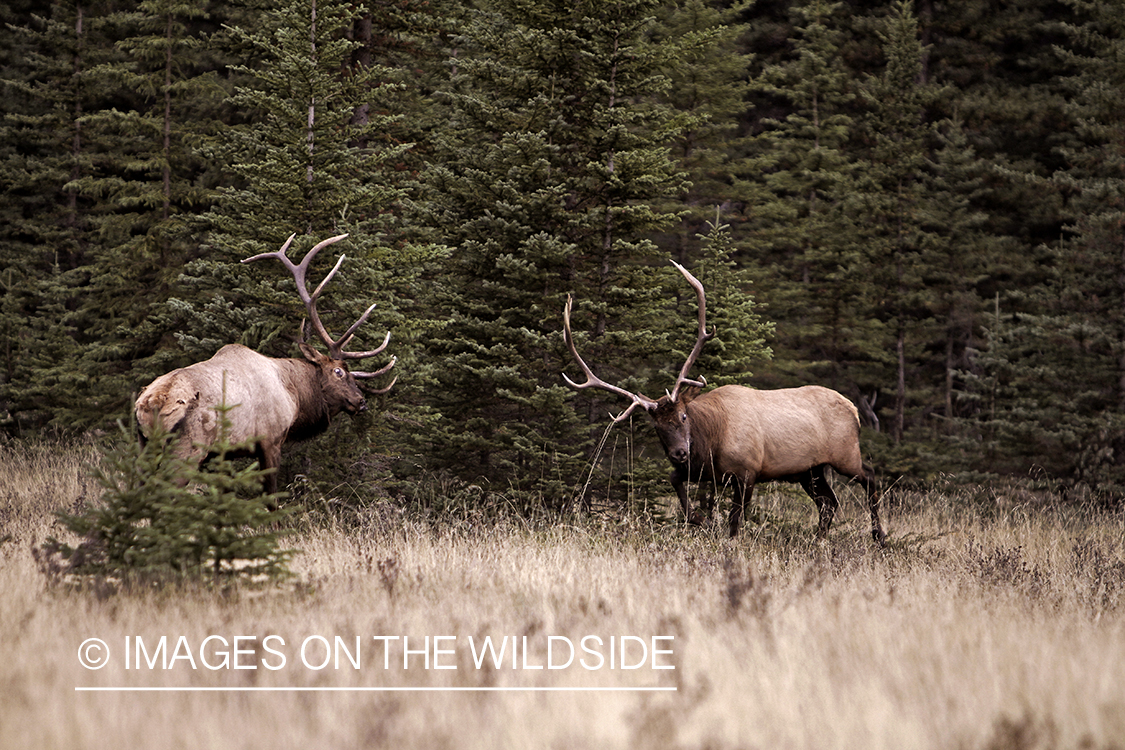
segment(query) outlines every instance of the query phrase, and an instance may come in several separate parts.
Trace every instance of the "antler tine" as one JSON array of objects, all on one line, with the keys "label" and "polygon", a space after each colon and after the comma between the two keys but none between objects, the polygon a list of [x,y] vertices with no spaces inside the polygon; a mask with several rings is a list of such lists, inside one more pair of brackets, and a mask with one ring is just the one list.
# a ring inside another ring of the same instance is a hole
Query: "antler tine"
[{"label": "antler tine", "polygon": [[349,360],[354,359],[361,359],[371,357],[381,353],[388,345],[392,334],[388,330],[382,343],[378,347],[373,350],[361,352],[347,352],[342,350],[348,341],[342,341],[339,345],[341,350],[339,353],[341,359]]},{"label": "antler tine", "polygon": [[[346,352],[345,348],[376,307],[378,303],[373,303],[364,312],[338,339],[333,340],[319,322],[319,318],[314,322],[319,332],[324,331],[323,337],[331,355],[335,358],[346,360],[362,359],[380,354],[390,342],[391,333],[387,332],[382,344],[372,350],[360,352]],[[341,254],[334,267],[325,277],[310,296],[314,305],[324,287],[332,280],[341,267],[347,255]],[[304,266],[323,248],[349,235],[345,234],[321,241],[310,250],[302,262]],[[383,374],[393,367],[394,359],[391,363],[376,373],[352,373],[359,377],[373,377],[377,374]],[[383,393],[390,389],[390,385],[383,389],[374,392]]]},{"label": "antler tine", "polygon": [[397,381],[397,375],[388,386],[378,389],[370,389],[366,392],[376,394],[384,394],[390,391],[391,389]]},{"label": "antler tine", "polygon": [[292,233],[278,251],[258,254],[249,258],[243,259],[241,263],[247,263],[266,258],[278,258],[289,269],[295,269],[296,267],[291,260],[287,258],[285,254],[296,237],[296,233]]},{"label": "antler tine", "polygon": [[299,264],[294,264],[285,254],[291,245],[296,235],[294,232],[287,240],[279,251],[259,254],[241,261],[246,263],[266,258],[276,258],[281,261],[294,278],[299,296],[305,306],[314,330],[328,348],[332,356],[336,356],[338,343],[332,340],[321,320],[316,307],[316,300],[325,285],[337,272],[344,258],[342,255],[336,265],[316,289],[314,293],[310,295],[307,288],[306,276],[309,265],[318,252],[325,247],[347,237],[347,233],[323,240],[309,250]]},{"label": "antler tine", "polygon": [[[384,375],[394,367],[397,361],[397,356],[392,356],[390,361],[388,364],[376,371],[370,372],[352,372],[353,377],[361,379],[372,378]],[[391,386],[387,386],[388,391]]]},{"label": "antler tine", "polygon": [[676,398],[682,385],[692,385],[703,388],[707,382],[702,377],[698,382],[687,378],[688,373],[698,358],[706,341],[716,336],[714,326],[709,333],[706,328],[706,307],[705,292],[700,281],[685,268],[673,260],[672,264],[679,270],[696,292],[698,301],[698,330],[696,342],[681,370],[671,393],[672,401]]},{"label": "antler tine", "polygon": [[572,298],[569,294],[564,309],[564,339],[570,352],[586,376],[586,382],[579,384],[572,380],[564,373],[563,378],[571,387],[579,390],[593,387],[605,390],[629,398],[632,402],[628,408],[618,416],[613,418],[614,423],[620,422],[627,418],[636,406],[641,405],[647,409],[655,406],[656,402],[640,394],[635,394],[617,386],[607,383],[595,375],[578,353],[574,341],[570,324],[570,315],[573,302]]},{"label": "antler tine", "polygon": [[[366,321],[368,317],[378,304],[373,302],[360,317],[339,339],[339,346],[341,350],[349,343],[358,329]],[[390,339],[390,332],[388,332],[382,345],[375,349],[369,352],[357,353],[350,353],[341,351],[342,357],[348,359],[354,359],[372,356],[381,352],[387,345]]]},{"label": "antler tine", "polygon": [[[332,270],[329,272],[312,293],[311,298],[314,302],[319,298],[320,294],[324,288],[336,274],[347,256],[345,254],[341,254]],[[306,257],[306,260],[314,254],[322,245],[318,245],[312,249]]]}]

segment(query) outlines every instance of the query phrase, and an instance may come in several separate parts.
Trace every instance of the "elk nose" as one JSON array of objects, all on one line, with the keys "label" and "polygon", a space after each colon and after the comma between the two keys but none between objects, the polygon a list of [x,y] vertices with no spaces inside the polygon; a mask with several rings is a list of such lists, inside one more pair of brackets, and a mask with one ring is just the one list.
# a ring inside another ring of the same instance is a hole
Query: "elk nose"
[{"label": "elk nose", "polygon": [[672,460],[678,463],[682,463],[686,461],[688,457],[688,451],[682,447],[677,447],[671,451],[670,456]]}]

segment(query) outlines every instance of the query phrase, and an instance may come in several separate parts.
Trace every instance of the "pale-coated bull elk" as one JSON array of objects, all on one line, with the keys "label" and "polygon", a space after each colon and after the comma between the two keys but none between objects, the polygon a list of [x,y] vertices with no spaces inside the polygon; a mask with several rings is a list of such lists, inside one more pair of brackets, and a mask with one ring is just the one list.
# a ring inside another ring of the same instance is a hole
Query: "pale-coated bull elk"
[{"label": "pale-coated bull elk", "polygon": [[707,332],[705,292],[702,285],[686,268],[672,261],[696,292],[699,306],[697,340],[681,370],[672,391],[656,400],[607,383],[596,376],[577,352],[570,324],[572,300],[569,296],[564,309],[564,337],[570,352],[587,378],[581,385],[562,375],[573,389],[599,388],[624,397],[633,403],[613,420],[620,423],[639,405],[649,413],[673,470],[670,477],[687,520],[698,525],[703,516],[690,510],[687,481],[712,482],[716,488],[729,481],[734,492],[729,518],[729,535],[735,536],[756,483],[771,481],[798,481],[819,508],[818,536],[826,537],[839,503],[825,473],[827,466],[845,476],[859,480],[866,490],[871,518],[871,533],[878,545],[886,544],[878,513],[879,494],[872,470],[863,464],[859,444],[859,421],[856,407],[838,392],[817,386],[762,391],[741,385],[726,385],[701,394],[707,382],[690,380],[687,375],[714,331]]},{"label": "pale-coated bull elk", "polygon": [[[135,403],[135,416],[143,437],[149,436],[157,423],[175,434],[174,452],[179,458],[202,462],[219,437],[220,423],[216,407],[224,402],[232,408],[227,414],[230,421],[229,442],[253,444],[251,454],[268,473],[264,482],[268,491],[276,492],[282,445],[288,440],[304,440],[325,432],[334,416],[343,411],[353,415],[366,409],[366,400],[355,379],[384,376],[397,362],[393,355],[387,365],[373,372],[350,372],[346,361],[378,356],[390,342],[389,331],[378,348],[357,353],[345,349],[376,306],[372,304],[337,340],[331,337],[322,322],[316,306],[321,292],[340,269],[344,255],[310,295],[306,281],[307,268],[320,250],[348,236],[344,234],[321,241],[310,250],[298,265],[285,256],[296,235],[291,235],[279,251],[259,254],[241,261],[245,263],[276,257],[292,275],[313,330],[329,350],[327,357],[308,344],[305,322],[301,322],[300,350],[305,359],[267,357],[237,343],[224,346],[211,359],[172,371],[156,379],[141,392]],[[395,381],[374,393],[386,393]]]}]

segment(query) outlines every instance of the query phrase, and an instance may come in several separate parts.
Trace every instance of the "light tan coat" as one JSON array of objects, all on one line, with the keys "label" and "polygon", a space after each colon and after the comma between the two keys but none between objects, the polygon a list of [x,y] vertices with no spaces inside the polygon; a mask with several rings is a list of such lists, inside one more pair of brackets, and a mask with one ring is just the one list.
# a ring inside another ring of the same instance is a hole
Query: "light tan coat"
[{"label": "light tan coat", "polygon": [[[144,437],[150,436],[157,421],[166,429],[177,433],[175,455],[200,463],[220,437],[219,415],[215,407],[223,403],[231,407],[229,443],[250,443],[255,447],[247,452],[258,457],[261,467],[275,470],[280,464],[281,446],[289,439],[305,439],[325,431],[332,417],[344,410],[353,414],[366,408],[365,400],[343,362],[322,355],[306,345],[301,345],[306,360],[269,358],[239,344],[223,346],[211,359],[175,370],[158,378],[142,391],[135,404],[136,421]],[[276,489],[276,472],[270,474],[269,487]]]},{"label": "light tan coat", "polygon": [[670,478],[688,520],[700,521],[700,516],[690,511],[686,485],[689,480],[732,484],[735,494],[728,523],[732,537],[737,533],[744,510],[756,483],[777,480],[799,482],[814,500],[820,512],[819,534],[827,535],[838,501],[825,475],[826,466],[862,482],[867,490],[874,539],[882,545],[885,538],[878,516],[878,491],[872,472],[863,464],[859,444],[859,421],[856,407],[836,391],[818,386],[773,390],[761,390],[730,384],[700,395],[699,387],[685,387],[673,401],[666,395],[648,409],[667,455],[674,468]]}]

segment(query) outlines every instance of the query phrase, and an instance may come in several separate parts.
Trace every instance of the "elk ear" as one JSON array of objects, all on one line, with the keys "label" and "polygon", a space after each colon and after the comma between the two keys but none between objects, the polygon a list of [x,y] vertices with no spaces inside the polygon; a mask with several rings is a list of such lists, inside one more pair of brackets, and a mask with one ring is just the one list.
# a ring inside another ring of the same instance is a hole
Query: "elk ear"
[{"label": "elk ear", "polygon": [[684,387],[678,395],[680,403],[685,404],[689,403],[693,400],[700,394],[702,389],[698,386],[692,385]]},{"label": "elk ear", "polygon": [[299,342],[298,346],[306,359],[314,364],[319,364],[327,358],[311,346],[305,342]]}]

